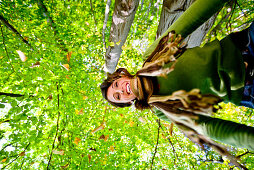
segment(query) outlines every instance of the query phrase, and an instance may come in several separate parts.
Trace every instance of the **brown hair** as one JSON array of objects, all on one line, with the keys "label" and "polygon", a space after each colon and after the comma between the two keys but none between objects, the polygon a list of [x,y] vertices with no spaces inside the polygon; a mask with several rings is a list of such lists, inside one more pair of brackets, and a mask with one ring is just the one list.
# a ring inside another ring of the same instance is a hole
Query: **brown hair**
[{"label": "brown hair", "polygon": [[112,105],[118,107],[126,107],[131,106],[131,103],[115,103],[109,100],[108,101],[107,95],[107,91],[111,84],[116,80],[122,77],[131,77],[129,78],[135,77],[129,73],[125,68],[118,68],[114,73],[110,74],[108,74],[107,80],[106,78],[100,86],[103,97]]},{"label": "brown hair", "polygon": [[[108,101],[107,95],[107,91],[111,84],[116,80],[122,77],[129,77],[131,78],[135,76],[133,75],[132,75],[124,68],[119,68],[113,73],[108,75],[107,80],[106,78],[100,86],[103,97],[112,105],[118,107],[128,107],[132,105],[132,103],[115,103],[109,100]],[[143,100],[134,99],[134,104],[136,108],[140,110],[152,108],[151,107],[147,102],[147,99]]]},{"label": "brown hair", "polygon": [[[122,77],[129,77],[131,78],[135,76],[133,75],[132,75],[124,68],[119,68],[113,73],[108,75],[107,79],[104,80],[100,87],[101,89],[102,96],[112,105],[118,107],[128,107],[132,105],[131,103],[115,103],[109,100],[108,100],[107,96],[107,92],[110,85],[116,80]],[[136,109],[143,110],[143,109],[147,109],[151,108],[147,101],[143,100],[134,99]]]}]

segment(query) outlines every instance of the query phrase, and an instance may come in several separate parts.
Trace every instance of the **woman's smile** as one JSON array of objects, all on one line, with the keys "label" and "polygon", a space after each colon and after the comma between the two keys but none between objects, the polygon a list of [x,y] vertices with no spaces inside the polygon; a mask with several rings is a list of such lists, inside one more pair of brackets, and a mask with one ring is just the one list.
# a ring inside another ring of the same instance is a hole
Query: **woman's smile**
[{"label": "woman's smile", "polygon": [[126,103],[130,102],[137,97],[133,94],[133,93],[130,87],[131,79],[127,77],[121,77],[113,82],[108,89],[107,94],[108,99],[113,102],[120,103]]},{"label": "woman's smile", "polygon": [[130,84],[131,83],[127,83],[126,86],[126,90],[127,94],[130,94],[131,93]]}]

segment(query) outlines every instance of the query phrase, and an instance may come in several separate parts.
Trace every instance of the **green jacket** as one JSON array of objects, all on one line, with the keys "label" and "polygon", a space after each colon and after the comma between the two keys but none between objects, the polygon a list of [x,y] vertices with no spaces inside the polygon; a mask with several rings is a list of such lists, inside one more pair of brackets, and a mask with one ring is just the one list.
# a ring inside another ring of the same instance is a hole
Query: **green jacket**
[{"label": "green jacket", "polygon": [[159,77],[157,78],[159,86],[159,95],[167,95],[171,94],[176,91],[181,90],[189,91],[195,88],[199,88],[202,94],[212,94],[218,96],[223,99],[224,102],[231,102],[239,105],[242,98],[244,88],[245,74],[245,69],[242,56],[239,50],[232,42],[229,35],[221,41],[216,40],[212,42],[207,44],[203,48],[197,47],[188,50],[181,55],[176,64],[174,70],[165,77]]},{"label": "green jacket", "polygon": [[[241,53],[240,52],[231,41],[230,36],[229,36],[220,41],[216,40],[207,44],[203,48],[197,47],[186,50],[178,60],[173,72],[169,73],[167,77],[157,77],[159,89],[158,95],[169,95],[178,90],[184,90],[189,91],[195,88],[199,88],[202,94],[213,94],[221,97],[224,101],[239,104],[241,100],[244,86],[245,70]],[[195,122],[199,125],[198,132],[215,140],[237,147],[247,148],[254,151],[254,128],[240,124],[207,116],[200,115],[198,121]],[[147,57],[154,49],[157,45],[160,39],[170,31],[174,30],[179,34],[185,37],[192,32],[222,7],[227,0],[197,0],[159,39],[155,41],[149,49],[145,52],[144,57]],[[160,118],[165,120],[170,121],[161,110],[156,110],[155,114]]]}]

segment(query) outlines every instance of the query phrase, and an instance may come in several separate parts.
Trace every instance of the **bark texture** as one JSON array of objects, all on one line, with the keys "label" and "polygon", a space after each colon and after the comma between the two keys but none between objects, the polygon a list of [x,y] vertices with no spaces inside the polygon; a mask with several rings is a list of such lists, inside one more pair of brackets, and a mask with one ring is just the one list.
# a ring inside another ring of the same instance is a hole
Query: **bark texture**
[{"label": "bark texture", "polygon": [[137,10],[139,4],[139,0],[116,0],[115,2],[114,11],[112,19],[112,22],[110,35],[109,42],[114,42],[114,46],[108,46],[105,57],[106,61],[104,68],[105,73],[106,72],[112,73],[114,72],[118,62],[120,55],[122,51],[122,47],[124,44],[128,35],[129,31],[134,19],[135,14]]},{"label": "bark texture", "polygon": [[[178,17],[182,15],[183,13],[195,0],[164,0],[163,3],[162,11],[161,13],[159,25],[157,31],[156,39],[166,31],[169,27],[171,25],[176,21]],[[209,20],[202,25],[190,35],[191,36],[186,37],[185,42],[188,43],[188,48],[194,47],[200,45],[203,39],[209,30],[212,26],[214,22],[217,15],[213,15]]]}]

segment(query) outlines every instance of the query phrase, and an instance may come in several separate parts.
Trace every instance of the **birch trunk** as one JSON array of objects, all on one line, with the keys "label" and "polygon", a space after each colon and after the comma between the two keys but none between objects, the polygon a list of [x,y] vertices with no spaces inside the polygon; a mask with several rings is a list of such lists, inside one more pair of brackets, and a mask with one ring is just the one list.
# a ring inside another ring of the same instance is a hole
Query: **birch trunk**
[{"label": "birch trunk", "polygon": [[122,47],[124,44],[127,38],[129,31],[134,19],[135,14],[137,10],[139,4],[139,0],[116,0],[115,2],[114,13],[113,13],[111,29],[110,35],[109,42],[111,42],[107,49],[106,48],[106,53],[105,58],[106,62],[104,67],[104,71],[107,72],[112,73],[114,72],[118,62],[120,55],[122,51]]},{"label": "birch trunk", "polygon": [[[178,17],[182,15],[182,13],[196,0],[164,0],[158,28],[157,31],[156,39],[166,31],[169,27],[172,24],[176,21]],[[202,25],[190,35],[191,36],[186,37],[185,42],[188,43],[188,48],[194,47],[200,45],[203,39],[207,33],[214,23],[215,19],[217,15],[213,15],[209,20]]]}]

